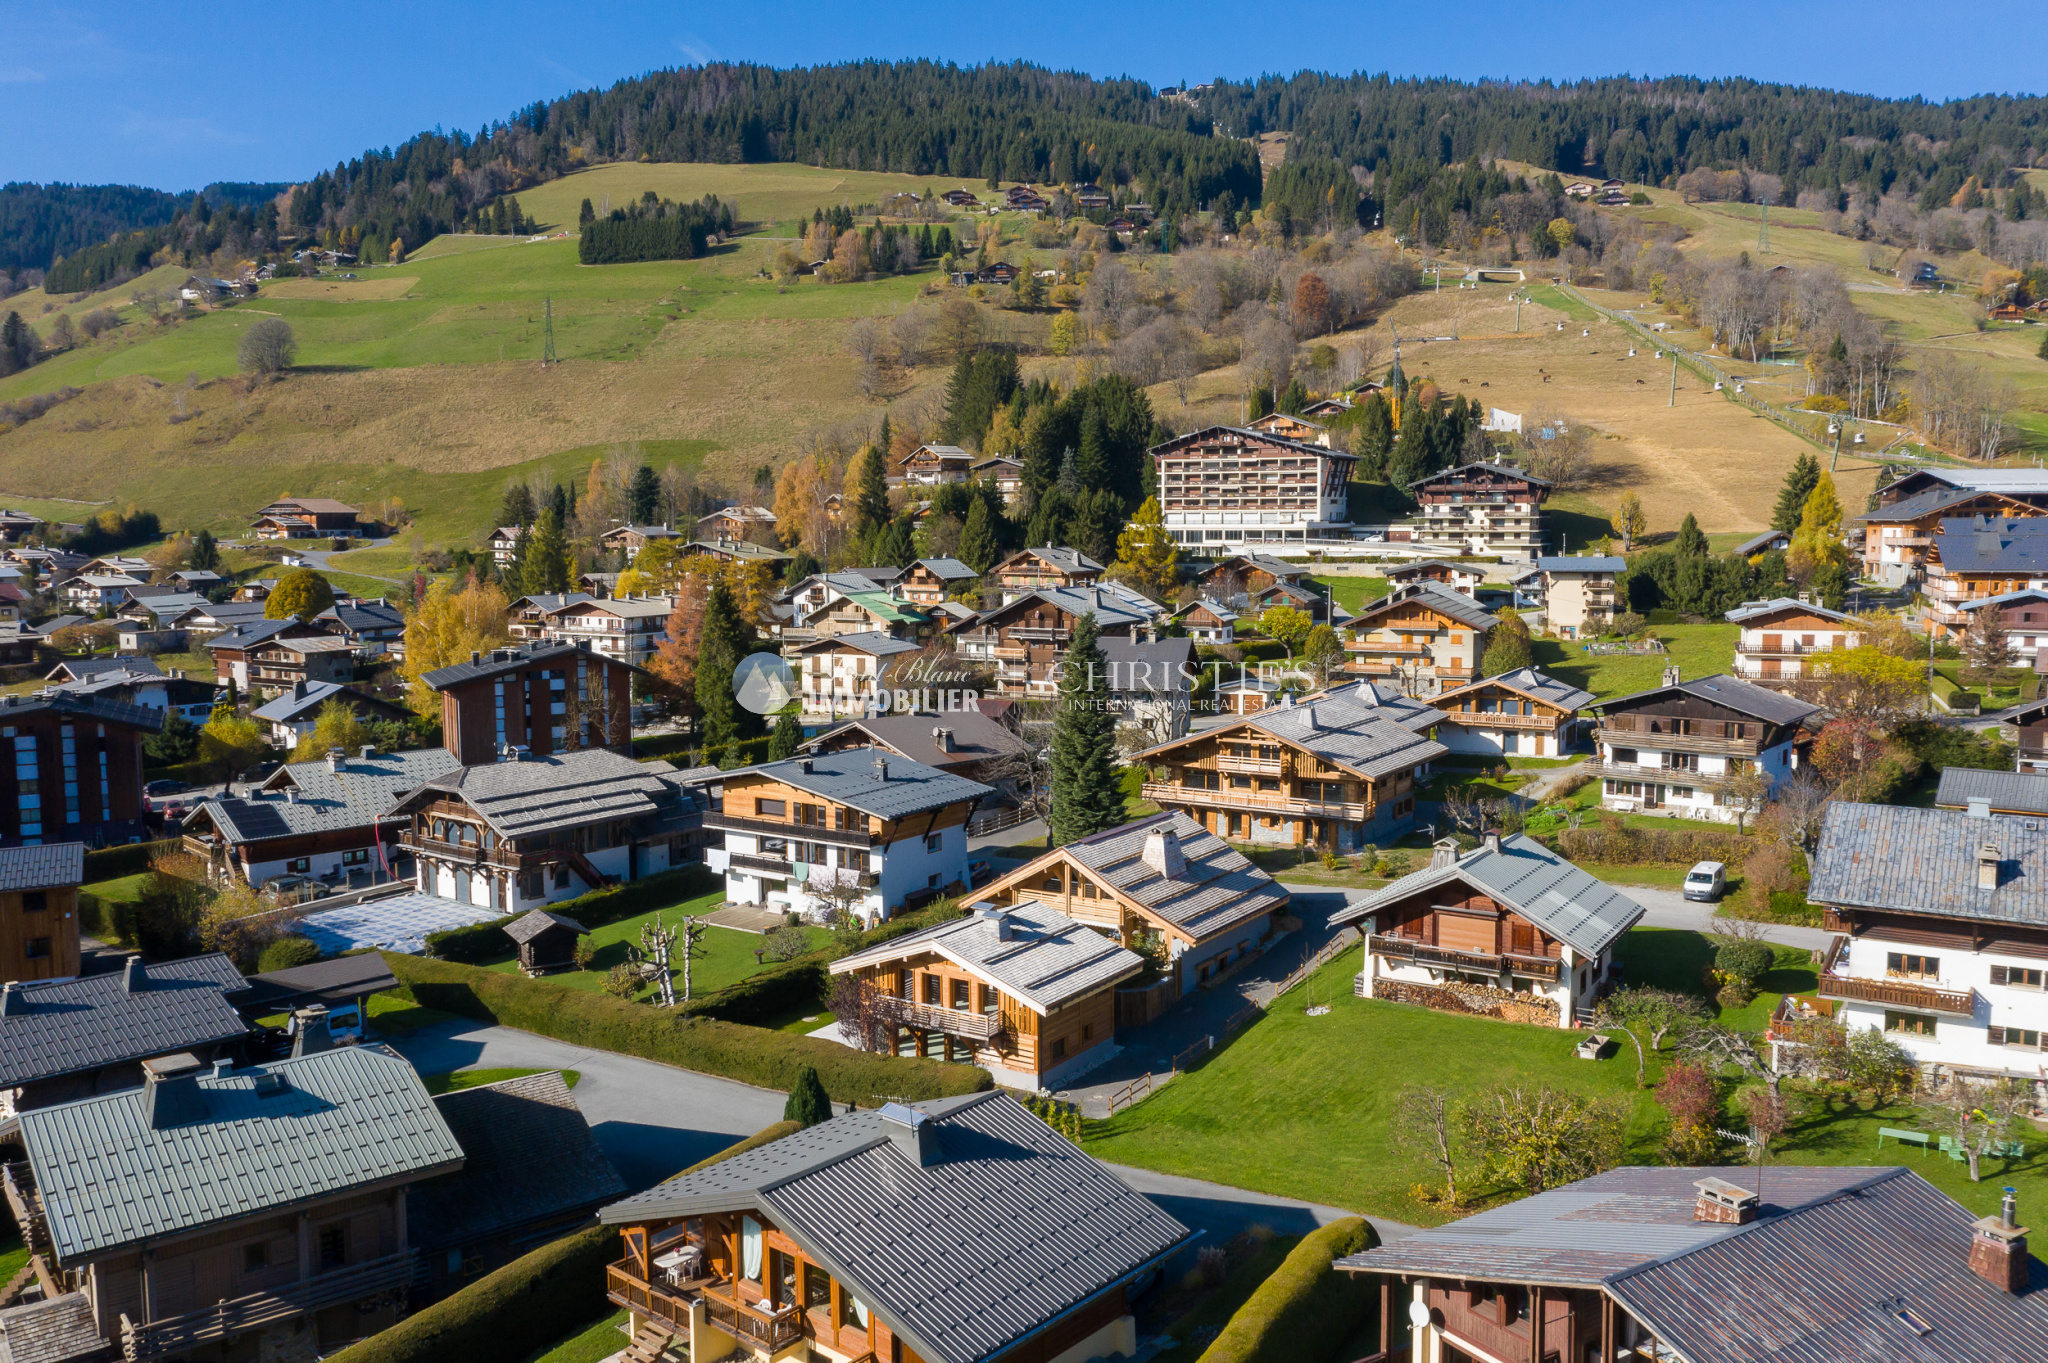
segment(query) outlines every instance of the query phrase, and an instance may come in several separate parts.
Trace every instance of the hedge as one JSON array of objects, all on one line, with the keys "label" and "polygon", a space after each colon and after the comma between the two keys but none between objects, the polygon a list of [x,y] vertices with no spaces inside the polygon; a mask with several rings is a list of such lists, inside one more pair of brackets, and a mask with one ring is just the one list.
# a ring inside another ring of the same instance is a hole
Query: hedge
[{"label": "hedge", "polygon": [[[573,918],[589,929],[606,925],[723,888],[721,879],[699,864],[588,892],[574,899],[550,905],[550,910]],[[509,952],[512,944],[503,929],[523,915],[524,911],[479,923],[429,934],[424,941],[429,954],[439,959],[474,963]]]},{"label": "hedge", "polygon": [[[335,1354],[333,1363],[435,1363],[454,1358],[469,1363],[516,1363],[534,1355],[536,1342],[558,1339],[566,1322],[586,1322],[606,1309],[604,1268],[620,1254],[618,1231],[612,1227],[594,1226],[538,1248],[390,1328]],[[682,1172],[704,1168],[801,1129],[795,1122],[779,1122]]]},{"label": "hedge", "polygon": [[82,934],[109,944],[132,945],[136,939],[136,904],[131,901],[109,900],[82,890],[78,896],[79,927]]},{"label": "hedge", "polygon": [[1642,864],[1689,865],[1705,860],[1741,865],[1757,845],[1754,839],[1733,831],[1680,826],[1669,829],[1612,828],[1587,826],[1562,832],[1556,838],[1559,850],[1571,860],[1614,865]]},{"label": "hedge", "polygon": [[921,1100],[985,1090],[993,1085],[988,1072],[970,1065],[866,1053],[829,1041],[657,1008],[515,974],[388,952],[383,958],[419,1005],[536,1033],[576,1045],[639,1057],[781,1091],[789,1091],[803,1065],[813,1065],[833,1099],[872,1105],[887,1099]]},{"label": "hedge", "polygon": [[1344,1217],[1304,1237],[1273,1275],[1259,1286],[1200,1357],[1198,1363],[1295,1363],[1299,1359],[1336,1358],[1342,1345],[1359,1330],[1377,1303],[1377,1294],[1364,1291],[1351,1275],[1331,1267],[1335,1259],[1378,1246],[1378,1235],[1362,1217]]},{"label": "hedge", "polygon": [[84,855],[83,876],[86,884],[142,873],[149,870],[157,857],[179,850],[183,844],[176,840],[124,844],[88,851]]}]

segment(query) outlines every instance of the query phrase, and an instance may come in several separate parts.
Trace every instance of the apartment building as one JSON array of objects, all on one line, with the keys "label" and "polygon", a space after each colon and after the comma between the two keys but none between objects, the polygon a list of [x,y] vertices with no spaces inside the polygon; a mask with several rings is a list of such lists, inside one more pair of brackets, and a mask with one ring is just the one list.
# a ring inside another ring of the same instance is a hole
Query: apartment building
[{"label": "apartment building", "polygon": [[470,660],[423,674],[422,681],[443,698],[443,742],[458,764],[491,763],[514,747],[536,756],[603,746],[623,755],[630,753],[629,704],[635,667],[577,643],[542,641],[472,653]]},{"label": "apartment building", "polygon": [[1342,451],[1238,427],[1210,426],[1154,447],[1148,452],[1156,464],[1158,495],[1168,532],[1182,545],[1213,547],[1351,537],[1347,485],[1356,457]]},{"label": "apartment building", "polygon": [[1414,539],[1463,553],[1508,559],[1535,560],[1545,548],[1541,508],[1553,486],[1547,481],[1501,463],[1467,463],[1417,479],[1408,490],[1420,507],[1411,523]]},{"label": "apartment building", "polygon": [[[2048,590],[2048,516],[2034,515],[2026,517],[1988,516],[1942,519],[1926,553],[1922,587],[1927,600],[1926,623],[1933,636],[1953,641],[1964,635],[1977,608],[2020,609],[2042,598],[2030,594]],[[2048,633],[2046,626],[2035,633]]]},{"label": "apartment building", "polygon": [[1411,695],[1426,698],[1479,679],[1488,636],[1496,618],[1472,598],[1427,581],[1418,585],[1398,588],[1364,608],[1343,627],[1347,675],[1388,679]]},{"label": "apartment building", "polygon": [[1860,647],[1861,635],[1852,616],[1804,600],[1777,598],[1768,601],[1748,602],[1724,615],[1725,620],[1742,626],[1736,647],[1733,671],[1736,677],[1772,688],[1784,688],[1809,671],[1816,656],[1835,650]]},{"label": "apartment building", "polygon": [[1042,589],[1082,588],[1098,585],[1105,566],[1074,549],[1055,546],[1040,546],[1013,551],[991,568],[986,578],[995,586],[1001,604],[1007,605],[1020,595]]},{"label": "apartment building", "polygon": [[788,656],[796,675],[802,699],[805,722],[813,723],[866,715],[877,705],[877,698],[892,659],[920,652],[917,644],[873,631],[830,636],[797,646]]},{"label": "apartment building", "polygon": [[140,841],[148,834],[142,772],[143,740],[162,729],[165,711],[104,698],[47,690],[37,694],[0,696],[0,847],[75,840],[93,847]]},{"label": "apartment building", "polygon": [[666,624],[675,607],[675,597],[636,593],[625,599],[590,599],[560,606],[546,615],[540,627],[541,638],[578,646],[586,645],[597,654],[641,668],[653,657],[666,637]]},{"label": "apartment building", "polygon": [[1129,637],[1153,618],[1108,590],[1091,587],[1072,589],[1039,589],[1016,597],[977,616],[971,624],[957,628],[952,637],[962,657],[992,662],[997,695],[1050,697],[1055,693],[1076,625],[1082,615],[1093,615],[1099,635]]},{"label": "apartment building", "polygon": [[1674,666],[1658,688],[1589,704],[1599,721],[1595,736],[1597,758],[1587,770],[1603,780],[1603,809],[1730,822],[1755,811],[1754,806],[1728,797],[1726,783],[1751,771],[1761,771],[1773,787],[1791,775],[1798,763],[1797,749],[1805,740],[1805,723],[1820,712],[1817,707],[1735,677],[1717,675],[1681,682]]},{"label": "apartment building", "polygon": [[1537,631],[1570,641],[1594,637],[1609,632],[1614,617],[1626,604],[1617,602],[1616,580],[1627,569],[1626,559],[1616,555],[1541,556],[1534,561],[1543,603],[1536,620]]},{"label": "apartment building", "polygon": [[1912,586],[1924,575],[1930,550],[1946,519],[2023,519],[2048,515],[2048,473],[2038,469],[1916,468],[1876,492],[1876,507],[1859,518],[1862,528],[1861,575],[1891,587]]},{"label": "apartment building", "polygon": [[1473,564],[1434,559],[1425,559],[1388,569],[1384,574],[1391,586],[1400,587],[1428,583],[1465,596],[1475,596],[1484,579],[1484,570]]}]

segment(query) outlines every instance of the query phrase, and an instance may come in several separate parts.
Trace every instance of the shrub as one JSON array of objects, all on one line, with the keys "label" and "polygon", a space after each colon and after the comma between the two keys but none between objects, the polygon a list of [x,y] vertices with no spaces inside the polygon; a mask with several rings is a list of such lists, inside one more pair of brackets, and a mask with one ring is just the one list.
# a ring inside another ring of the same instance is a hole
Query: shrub
[{"label": "shrub", "polygon": [[806,1065],[799,1070],[785,1106],[784,1120],[807,1128],[828,1120],[832,1115],[831,1104],[814,1067]]},{"label": "shrub", "polygon": [[1349,1275],[1333,1268],[1334,1260],[1377,1246],[1379,1237],[1362,1217],[1344,1217],[1308,1235],[1294,1248],[1273,1275],[1261,1284],[1201,1355],[1198,1363],[1292,1363],[1301,1359],[1336,1357],[1341,1346],[1359,1329],[1376,1302],[1376,1294],[1360,1291]]},{"label": "shrub", "polygon": [[1622,826],[1617,816],[1611,824],[1567,830],[1558,835],[1559,848],[1569,859],[1613,865],[1636,865],[1655,864],[1688,866],[1703,859],[1742,865],[1756,841],[1735,832],[1680,827],[1669,829],[1639,829]]},{"label": "shrub", "polygon": [[1720,942],[1716,949],[1715,966],[1719,970],[1751,987],[1775,963],[1774,949],[1766,941],[1730,939]]},{"label": "shrub", "polygon": [[829,1095],[868,1104],[891,1098],[917,1100],[980,1091],[992,1085],[988,1073],[970,1065],[860,1053],[835,1043],[612,998],[514,974],[393,953],[384,957],[419,1005],[533,1032],[575,1044],[653,1060],[782,1091],[792,1089],[803,1066],[814,1066]]},{"label": "shrub", "polygon": [[132,947],[136,938],[136,906],[133,902],[104,899],[82,890],[78,897],[80,930],[85,935],[106,942]]},{"label": "shrub", "polygon": [[317,962],[323,956],[320,949],[311,939],[294,934],[281,937],[264,947],[258,957],[257,966],[259,972],[266,973],[288,969]]},{"label": "shrub", "polygon": [[178,839],[127,844],[89,851],[84,854],[84,882],[89,883],[133,875],[149,870],[157,858],[180,849],[183,845]]}]

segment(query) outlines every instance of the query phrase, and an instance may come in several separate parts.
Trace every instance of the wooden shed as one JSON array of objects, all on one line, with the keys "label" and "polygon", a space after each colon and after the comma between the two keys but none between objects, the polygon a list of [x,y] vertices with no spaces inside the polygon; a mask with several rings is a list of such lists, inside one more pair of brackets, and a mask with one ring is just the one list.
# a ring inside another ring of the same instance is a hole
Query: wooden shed
[{"label": "wooden shed", "polygon": [[518,959],[522,971],[530,977],[574,967],[577,938],[590,931],[572,917],[535,908],[504,928],[518,946]]}]

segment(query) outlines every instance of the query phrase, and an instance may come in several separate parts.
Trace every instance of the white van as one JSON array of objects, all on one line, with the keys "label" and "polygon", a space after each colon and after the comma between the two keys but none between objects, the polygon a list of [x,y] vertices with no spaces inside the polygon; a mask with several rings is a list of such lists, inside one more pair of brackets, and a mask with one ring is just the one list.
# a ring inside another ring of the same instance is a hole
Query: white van
[{"label": "white van", "polygon": [[1702,861],[1694,865],[1686,875],[1683,886],[1683,895],[1687,901],[1716,902],[1726,890],[1725,863],[1713,861]]}]

